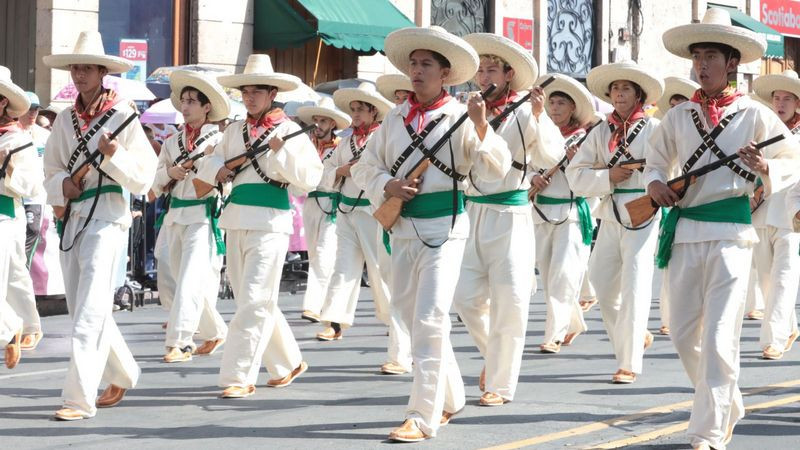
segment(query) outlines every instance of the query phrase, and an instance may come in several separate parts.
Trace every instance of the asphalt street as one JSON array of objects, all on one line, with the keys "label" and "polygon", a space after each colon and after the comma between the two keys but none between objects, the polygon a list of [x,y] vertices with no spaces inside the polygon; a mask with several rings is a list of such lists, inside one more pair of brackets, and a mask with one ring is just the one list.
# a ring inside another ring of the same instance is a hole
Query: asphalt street
[{"label": "asphalt street", "polygon": [[[280,301],[311,369],[285,389],[266,388],[267,374],[262,370],[255,396],[239,400],[219,400],[217,382],[221,352],[180,364],[162,363],[165,313],[158,305],[114,314],[143,372],[139,384],[116,408],[100,410],[95,418],[76,422],[57,422],[49,419],[60,404],[61,387],[68,360],[69,319],[65,316],[43,318],[45,337],[37,350],[25,354],[16,370],[0,369],[0,447],[7,449],[50,448],[71,446],[81,448],[296,448],[372,448],[389,445],[384,439],[392,428],[401,424],[412,377],[379,375],[378,368],[385,360],[386,328],[375,319],[369,290],[363,289],[355,326],[338,342],[319,342],[313,337],[322,327],[299,319],[302,295],[282,294]],[[590,330],[556,355],[543,355],[537,350],[543,334],[544,307],[541,290],[533,298],[520,384],[514,401],[499,407],[479,407],[477,380],[483,363],[464,326],[453,319],[452,340],[467,390],[467,407],[434,439],[410,446],[429,448],[621,448],[690,449],[684,432],[689,412],[692,389],[668,337],[656,335],[654,346],[645,354],[644,372],[634,385],[611,385],[610,378],[617,369],[597,306],[586,315]],[[779,361],[762,361],[759,354],[757,321],[745,321],[742,340],[741,383],[750,412],[736,429],[731,449],[800,448],[800,345]],[[660,325],[657,300],[653,302],[649,327],[655,333]],[[228,321],[233,314],[233,300],[221,300],[218,307]]]}]

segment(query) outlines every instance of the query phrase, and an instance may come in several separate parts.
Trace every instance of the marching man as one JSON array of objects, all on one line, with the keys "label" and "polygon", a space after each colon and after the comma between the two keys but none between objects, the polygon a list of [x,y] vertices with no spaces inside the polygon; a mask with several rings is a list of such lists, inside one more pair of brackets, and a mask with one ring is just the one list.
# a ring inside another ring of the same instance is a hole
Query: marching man
[{"label": "marching man", "polygon": [[[424,28],[411,27],[394,31],[385,38],[385,50],[390,61],[410,77],[414,91],[405,103],[390,112],[351,171],[354,180],[367,194],[379,217],[384,217],[384,228],[391,231],[392,263],[392,319],[410,332],[414,375],[411,393],[403,425],[390,433],[389,440],[414,442],[435,436],[440,426],[446,424],[465,404],[464,387],[450,341],[450,310],[470,225],[468,216],[464,213],[464,191],[468,174],[488,182],[501,180],[510,169],[511,156],[506,144],[489,126],[484,102],[478,94],[472,94],[466,108],[453,98],[442,88],[446,85],[457,85],[472,79],[478,67],[478,55],[466,42],[438,27]],[[420,178],[406,179],[410,170],[443,135],[447,141],[433,157]],[[467,112],[470,119],[455,129],[450,128]],[[387,215],[382,215],[384,205],[392,208]],[[393,206],[403,203],[402,212]],[[396,214],[401,215],[391,227]]]},{"label": "marching man", "polygon": [[[220,371],[219,385],[224,388],[221,398],[243,398],[253,394],[260,367],[263,363],[272,377],[267,383],[268,387],[286,387],[309,367],[302,359],[298,345],[278,304],[279,283],[293,225],[287,188],[291,185],[298,191],[309,192],[319,184],[323,168],[314,146],[305,133],[285,142],[282,137],[300,130],[273,101],[279,91],[294,90],[301,82],[296,76],[274,72],[268,55],[254,54],[249,57],[243,73],[218,77],[223,86],[240,90],[248,115],[246,119],[232,123],[226,128],[221,142],[216,146],[214,155],[204,162],[198,177],[210,185],[233,180],[232,190],[218,224],[227,232],[227,269],[236,302],[236,311],[230,323]],[[224,164],[227,160],[266,145],[270,150],[248,157],[234,172]]]},{"label": "marching man", "polygon": [[[156,195],[166,194],[165,213],[158,238],[168,250],[166,265],[170,273],[168,277],[175,281],[169,318],[167,323],[164,361],[170,363],[191,360],[193,353],[204,355],[213,353],[224,341],[228,329],[216,308],[222,262],[225,249],[222,235],[217,225],[217,202],[216,191],[198,198],[193,183],[198,167],[202,167],[204,155],[213,151],[214,146],[221,141],[222,135],[214,123],[227,117],[230,108],[226,95],[217,82],[202,74],[186,71],[176,71],[170,74],[171,100],[175,108],[180,110],[185,120],[184,129],[166,139],[161,149],[153,190]],[[194,344],[193,334],[199,330],[204,343],[199,348]]]},{"label": "marching man", "polygon": [[[0,319],[0,344],[5,350],[5,366],[11,370],[19,363],[24,340],[25,326],[31,326],[18,315],[19,311],[12,302],[12,286],[18,290],[23,280],[20,275],[27,276],[27,286],[31,285],[30,276],[26,274],[24,245],[25,231],[25,212],[22,201],[23,197],[33,197],[40,191],[43,180],[42,165],[30,137],[19,125],[16,119],[29,111],[30,102],[24,91],[10,80],[10,72],[7,68],[0,66],[0,237]],[[22,274],[17,269],[21,262]]]},{"label": "marching man", "polygon": [[[758,279],[764,294],[765,306],[764,317],[761,325],[760,342],[763,359],[772,360],[781,359],[785,351],[789,351],[799,334],[795,308],[798,293],[800,273],[800,234],[792,230],[791,215],[786,212],[786,195],[788,188],[800,179],[800,172],[785,169],[777,173],[770,173],[772,188],[771,195],[755,199],[752,220],[759,240],[754,249],[753,257]],[[800,130],[800,81],[796,71],[788,70],[781,74],[767,75],[757,78],[754,84],[755,93],[764,100],[771,103],[773,109],[792,134],[796,135]],[[796,153],[800,158],[800,148],[795,148]]]},{"label": "marching man", "polygon": [[398,330],[391,326],[390,309],[391,260],[387,249],[380,244],[382,234],[379,224],[372,215],[373,209],[363,190],[356,186],[351,177],[351,167],[358,162],[372,137],[393,105],[377,92],[373,84],[364,81],[358,88],[338,89],[332,97],[338,108],[348,112],[352,118],[353,133],[341,141],[329,159],[324,164],[325,168],[321,185],[338,192],[336,207],[338,211],[337,229],[338,243],[335,266],[323,307],[321,316],[326,328],[316,336],[320,340],[328,341],[342,338],[342,329],[353,325],[360,290],[360,277],[365,261],[377,318],[389,327],[388,361],[380,370],[388,374],[401,374],[411,370],[410,342],[407,329]]},{"label": "marching man", "polygon": [[[589,257],[594,225],[589,204],[585,198],[575,196],[571,190],[564,171],[567,164],[563,164],[548,178],[544,177],[552,166],[541,166],[532,181],[537,191],[533,204],[536,242],[536,261],[544,287],[546,310],[544,341],[540,348],[543,353],[558,353],[563,345],[570,345],[579,334],[587,330],[580,303],[580,293]],[[591,122],[594,118],[591,94],[577,81],[565,75],[555,74],[556,80],[544,88],[547,95],[546,110],[566,141],[563,146],[569,161],[579,149],[576,143],[587,134],[583,124]],[[549,75],[544,75],[539,82]]]},{"label": "marching man", "polygon": [[642,371],[643,351],[652,344],[653,336],[647,330],[652,290],[653,264],[657,233],[657,219],[639,227],[633,227],[623,204],[645,193],[641,171],[620,166],[627,161],[646,158],[646,140],[658,125],[658,120],[646,117],[642,107],[655,101],[662,95],[663,82],[631,61],[600,66],[591,70],[587,78],[588,89],[596,96],[608,100],[615,107],[606,122],[595,127],[567,167],[566,173],[569,183],[576,195],[603,197],[596,214],[602,221],[595,246],[590,258],[588,275],[596,291],[604,323],[615,353],[619,369],[612,377],[612,383],[625,384],[633,383]]},{"label": "marching man", "polygon": [[[534,88],[531,99],[505,117],[494,131],[504,139],[511,151],[512,168],[503,179],[485,180],[473,175],[466,191],[467,211],[471,227],[454,296],[454,306],[475,342],[486,364],[480,378],[479,386],[483,392],[479,403],[484,406],[498,406],[513,400],[519,375],[526,334],[531,293],[535,286],[534,260],[535,252],[532,211],[527,197],[534,166],[555,166],[558,156],[554,150],[563,147],[563,140],[557,128],[544,112],[544,92],[539,88]],[[507,38],[487,33],[473,33],[463,38],[479,54],[479,65],[475,81],[483,92],[493,83],[497,88],[487,99],[487,118],[490,122],[518,100],[517,90],[531,89],[538,73],[536,63],[524,48]]]},{"label": "marching man", "polygon": [[[61,264],[65,282],[67,305],[72,320],[71,357],[63,392],[63,408],[54,413],[57,420],[73,420],[94,417],[97,407],[111,407],[119,403],[127,391],[136,385],[140,371],[112,316],[113,288],[112,282],[131,220],[129,199],[123,196],[123,188],[134,195],[145,195],[151,186],[157,165],[157,159],[136,117],[123,128],[123,124],[137,113],[115,91],[102,87],[102,77],[109,73],[122,73],[132,68],[131,62],[119,57],[105,55],[99,32],[84,31],[80,35],[72,54],[45,55],[44,63],[52,68],[69,71],[79,94],[74,104],[58,114],[46,146],[44,161],[48,202],[56,209],[66,208],[62,220]],[[82,181],[78,182],[70,176],[96,150],[99,155]],[[109,386],[98,399],[97,391],[102,380]],[[114,140],[110,139],[110,131],[120,131]]]},{"label": "marching man", "polygon": [[[303,223],[308,251],[309,270],[301,317],[312,322],[319,322],[321,309],[327,292],[337,252],[336,217],[337,210],[334,200],[338,193],[321,183],[315,190],[309,193],[303,207]],[[333,156],[333,152],[341,139],[334,132],[350,127],[351,119],[347,114],[337,108],[331,98],[323,96],[315,106],[302,106],[297,109],[297,114],[301,121],[308,124],[315,124],[316,128],[312,132],[312,139],[322,164]]]},{"label": "marching man", "polygon": [[376,80],[376,87],[378,91],[385,98],[396,105],[402,105],[413,90],[410,79],[404,74],[386,74],[379,76]]},{"label": "marching man", "polygon": [[[666,267],[670,306],[670,334],[682,363],[695,389],[694,401],[688,427],[691,444],[696,449],[724,449],[732,436],[734,426],[743,416],[745,411],[738,385],[740,333],[753,246],[759,237],[751,224],[750,199],[757,176],[763,180],[766,196],[779,189],[784,171],[797,169],[776,158],[797,158],[797,142],[779,118],[766,107],[735,91],[728,83],[728,77],[740,64],[757,60],[764,54],[765,40],[752,32],[732,25],[727,11],[713,8],[707,11],[701,23],[678,26],[664,33],[663,42],[669,52],[692,61],[693,69],[701,87],[690,100],[671,109],[649,140],[644,182],[652,199],[661,206],[672,207],[660,234],[657,258],[660,267]],[[681,197],[665,184],[674,169],[686,173],[738,152],[740,158],[701,177]],[[754,144],[782,134],[787,138],[762,149],[756,149]]]}]

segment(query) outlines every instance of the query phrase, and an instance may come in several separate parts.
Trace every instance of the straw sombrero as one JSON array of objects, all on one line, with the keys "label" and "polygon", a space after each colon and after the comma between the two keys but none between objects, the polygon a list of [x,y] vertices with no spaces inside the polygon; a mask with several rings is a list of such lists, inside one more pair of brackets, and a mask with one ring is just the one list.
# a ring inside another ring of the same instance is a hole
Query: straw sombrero
[{"label": "straw sombrero", "polygon": [[[544,88],[546,99],[554,92],[562,92],[568,95],[574,101],[576,109],[573,115],[580,124],[584,124],[592,120],[594,116],[594,111],[591,94],[584,86],[574,79],[566,75],[554,73],[542,75],[534,84],[540,85],[547,79],[552,76],[556,79]],[[549,115],[549,102],[545,101],[545,108]]]},{"label": "straw sombrero", "polygon": [[216,81],[204,74],[198,72],[183,70],[178,70],[171,73],[169,77],[170,87],[172,92],[170,98],[173,106],[180,112],[180,96],[181,92],[185,87],[190,86],[198,90],[208,97],[211,107],[208,116],[208,120],[214,122],[227,118],[230,111],[230,105],[227,96],[220,85]]},{"label": "straw sombrero", "polygon": [[759,76],[753,83],[753,87],[756,94],[766,103],[771,105],[773,92],[779,90],[789,92],[800,98],[800,79],[797,72],[789,69],[780,74],[774,74]]},{"label": "straw sombrero", "polygon": [[317,104],[312,106],[302,106],[297,108],[297,117],[305,123],[310,124],[314,124],[313,116],[322,116],[330,118],[336,122],[337,129],[342,130],[348,128],[351,123],[350,116],[337,108],[334,103],[333,99],[327,96],[322,96]]},{"label": "straw sombrero", "polygon": [[70,70],[70,65],[79,64],[99,65],[105,67],[110,74],[119,73],[123,73],[132,69],[133,65],[129,60],[121,57],[110,55],[106,55],[104,49],[100,33],[95,31],[82,31],[79,36],[75,45],[72,53],[64,54],[54,54],[43,57],[43,62],[48,66],[55,69],[64,70]]},{"label": "straw sombrero", "polygon": [[683,25],[669,29],[662,36],[663,43],[668,51],[683,58],[691,58],[690,45],[703,42],[708,42],[724,44],[737,49],[741,55],[740,63],[748,63],[760,59],[766,50],[766,41],[764,37],[750,30],[732,25],[729,12],[719,8],[710,8],[706,12],[701,23]]},{"label": "straw sombrero", "polygon": [[598,66],[592,69],[587,76],[587,85],[590,92],[597,97],[606,101],[611,102],[611,98],[608,94],[610,84],[619,80],[625,80],[633,82],[639,85],[644,91],[646,95],[645,105],[654,103],[662,95],[664,87],[662,80],[653,75],[633,62],[628,61]]},{"label": "straw sombrero", "polygon": [[354,101],[360,101],[375,106],[378,112],[377,117],[377,121],[382,121],[386,114],[395,106],[393,102],[390,102],[377,92],[375,85],[369,82],[361,82],[357,88],[343,88],[334,92],[333,99],[336,106],[343,111],[350,111],[350,103]]},{"label": "straw sombrero", "polygon": [[670,98],[675,95],[681,95],[689,99],[691,99],[696,91],[701,88],[699,84],[691,80],[678,77],[668,77],[664,79],[665,86],[663,94],[656,103],[658,110],[656,114],[656,118],[662,118],[671,107],[670,104]]},{"label": "straw sombrero", "polygon": [[413,91],[413,89],[409,77],[403,74],[386,74],[378,77],[376,81],[376,86],[378,91],[383,97],[394,103],[395,91],[400,90]]},{"label": "straw sombrero", "polygon": [[12,118],[16,118],[28,112],[31,103],[28,96],[24,90],[12,82],[10,70],[6,67],[0,65],[0,94],[8,99],[8,104],[6,108],[7,115]]},{"label": "straw sombrero", "polygon": [[491,55],[498,56],[506,62],[513,68],[515,73],[511,83],[511,89],[517,91],[530,88],[538,75],[538,66],[530,53],[517,43],[505,37],[489,33],[473,33],[464,37],[464,40],[472,46],[479,55]]},{"label": "straw sombrero", "polygon": [[384,44],[384,51],[390,62],[402,72],[409,76],[409,58],[412,51],[420,49],[434,51],[441,54],[449,61],[451,66],[449,75],[444,81],[444,85],[456,85],[464,83],[472,79],[476,72],[479,64],[478,56],[474,49],[462,39],[437,26],[427,28],[409,27],[400,29],[392,32],[386,36]]},{"label": "straw sombrero", "polygon": [[240,74],[224,75],[218,77],[218,82],[225,87],[238,89],[243,86],[260,85],[267,85],[276,87],[280,91],[288,91],[296,89],[302,84],[300,79],[293,75],[275,72],[268,54],[251,54],[248,58],[244,71]]}]

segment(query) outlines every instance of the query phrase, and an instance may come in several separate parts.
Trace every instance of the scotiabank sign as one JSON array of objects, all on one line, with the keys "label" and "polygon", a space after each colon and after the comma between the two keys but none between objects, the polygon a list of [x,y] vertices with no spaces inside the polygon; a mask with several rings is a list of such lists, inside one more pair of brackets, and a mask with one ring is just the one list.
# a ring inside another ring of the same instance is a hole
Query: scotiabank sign
[{"label": "scotiabank sign", "polygon": [[800,0],[761,0],[760,11],[760,21],[784,35],[800,37]]}]

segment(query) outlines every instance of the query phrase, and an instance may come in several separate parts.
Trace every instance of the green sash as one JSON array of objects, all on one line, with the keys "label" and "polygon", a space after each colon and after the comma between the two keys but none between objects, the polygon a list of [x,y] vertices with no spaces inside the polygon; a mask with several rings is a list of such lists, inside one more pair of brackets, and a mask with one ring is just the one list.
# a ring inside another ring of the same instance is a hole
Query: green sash
[{"label": "green sash", "polygon": [[645,189],[633,188],[618,188],[614,189],[613,194],[617,194],[636,193],[645,193],[646,191]]},{"label": "green sash", "polygon": [[328,216],[327,219],[332,223],[336,223],[338,207],[341,198],[341,194],[337,192],[312,191],[308,193],[308,198],[329,198],[331,201],[331,212],[322,211]]},{"label": "green sash", "polygon": [[491,204],[513,206],[527,206],[529,202],[528,199],[528,194],[527,190],[513,190],[515,191],[510,191],[493,194],[476,196],[466,196],[466,201],[470,201],[474,203]]},{"label": "green sash", "polygon": [[291,209],[287,190],[265,183],[252,183],[250,184],[241,184],[234,187],[225,204],[231,203],[240,205],[249,206],[266,207],[283,210],[289,210]]},{"label": "green sash", "polygon": [[355,198],[346,196],[342,194],[341,196],[341,203],[345,205],[353,207],[370,206],[370,200],[363,198]]},{"label": "green sash", "polygon": [[15,207],[14,200],[11,196],[0,195],[0,214],[5,215],[11,218],[15,218]]},{"label": "green sash", "polygon": [[[98,192],[97,188],[93,188],[82,192],[80,196],[75,199],[71,200],[72,203],[77,203],[93,198]],[[104,185],[100,187],[99,194],[116,193],[123,194],[123,190],[121,186],[117,185]],[[60,237],[63,235],[63,219],[61,220],[56,220],[56,226],[57,232]]]},{"label": "green sash", "polygon": [[217,197],[210,197],[203,199],[182,199],[174,197],[171,197],[169,205],[169,209],[178,208],[183,208],[202,205],[205,206],[205,212],[206,216],[209,220],[212,233],[214,237],[216,246],[216,253],[223,256],[226,252],[226,248],[225,243],[218,225],[218,218],[216,216]]},{"label": "green sash", "polygon": [[670,257],[677,223],[680,218],[686,218],[705,222],[751,224],[751,218],[749,196],[734,197],[683,209],[676,206],[671,209],[660,232],[656,260],[659,268],[667,267]]},{"label": "green sash", "polygon": [[[406,218],[429,219],[438,218],[450,216],[453,212],[453,191],[441,191],[416,195],[411,201],[405,203],[401,212],[401,216]],[[463,191],[457,191],[457,197],[456,214],[460,214],[464,212],[464,205],[465,197]],[[390,240],[388,232],[383,231],[383,243],[388,253],[391,254]]]},{"label": "green sash", "polygon": [[584,197],[576,197],[572,199],[554,198],[541,195],[537,195],[536,199],[536,203],[543,205],[551,205],[566,204],[574,202],[577,208],[580,228],[584,245],[591,245],[594,228],[594,223],[588,203]]}]

